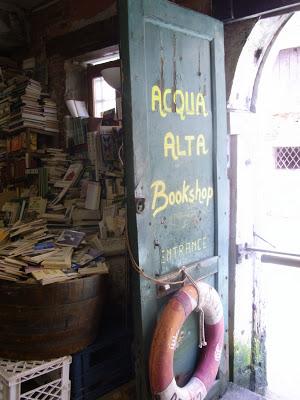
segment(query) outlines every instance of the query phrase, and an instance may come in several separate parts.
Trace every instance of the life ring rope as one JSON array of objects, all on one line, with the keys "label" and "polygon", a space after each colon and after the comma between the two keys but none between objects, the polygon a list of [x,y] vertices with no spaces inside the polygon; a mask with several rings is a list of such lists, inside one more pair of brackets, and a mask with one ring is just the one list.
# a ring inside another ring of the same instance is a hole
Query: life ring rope
[{"label": "life ring rope", "polygon": [[[151,390],[156,399],[163,400],[203,400],[206,396],[216,377],[220,363],[223,345],[224,335],[224,323],[222,302],[216,290],[209,285],[201,281],[202,282],[196,282],[197,288],[193,285],[188,285],[179,290],[171,299],[164,309],[156,328],[151,347],[149,366]],[[181,329],[188,316],[198,307],[203,310],[207,342],[207,346],[202,349],[197,367],[190,381],[183,387],[179,387],[176,382],[174,377],[173,366],[174,354]]]},{"label": "life ring rope", "polygon": [[197,292],[197,305],[195,309],[195,311],[199,313],[199,342],[198,347],[201,348],[207,346],[206,338],[205,337],[204,316],[204,312],[202,308],[200,303],[201,301],[201,295],[199,287],[197,283],[188,272],[185,272],[186,277],[188,278],[191,283],[195,288]]}]

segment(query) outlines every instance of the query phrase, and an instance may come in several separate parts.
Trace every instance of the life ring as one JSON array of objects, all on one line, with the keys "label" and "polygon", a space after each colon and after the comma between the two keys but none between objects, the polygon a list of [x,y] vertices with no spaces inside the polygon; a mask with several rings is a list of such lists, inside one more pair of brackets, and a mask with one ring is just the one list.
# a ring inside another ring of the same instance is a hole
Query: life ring
[{"label": "life ring", "polygon": [[[202,400],[206,397],[207,393],[215,381],[221,359],[224,337],[224,328],[223,307],[219,296],[215,289],[209,285],[203,282],[197,282],[198,290],[192,285],[188,285],[179,290],[168,303],[164,309],[156,328],[152,343],[150,354],[149,369],[151,390],[156,400]],[[183,387],[179,387],[176,382],[173,371],[173,360],[179,334],[184,323],[190,314],[197,308],[198,303],[198,291],[200,296],[199,303],[199,307],[204,311],[205,330],[207,345],[201,351],[197,367],[190,381]]]}]

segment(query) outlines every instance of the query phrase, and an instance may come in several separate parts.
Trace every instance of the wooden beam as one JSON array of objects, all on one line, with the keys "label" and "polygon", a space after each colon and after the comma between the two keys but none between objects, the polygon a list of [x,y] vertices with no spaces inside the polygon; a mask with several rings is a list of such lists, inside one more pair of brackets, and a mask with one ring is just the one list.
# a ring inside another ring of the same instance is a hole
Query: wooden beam
[{"label": "wooden beam", "polygon": [[94,23],[83,28],[55,38],[47,42],[47,55],[50,56],[55,54],[59,54],[66,57],[73,57],[96,50],[115,45],[119,43],[119,27],[118,16],[114,16],[108,19]]},{"label": "wooden beam", "polygon": [[211,15],[212,13],[212,0],[170,0],[181,6],[192,9],[192,10],[197,11],[204,14]]},{"label": "wooden beam", "polygon": [[224,21],[233,19],[233,0],[213,0],[212,5],[212,13],[214,17]]}]

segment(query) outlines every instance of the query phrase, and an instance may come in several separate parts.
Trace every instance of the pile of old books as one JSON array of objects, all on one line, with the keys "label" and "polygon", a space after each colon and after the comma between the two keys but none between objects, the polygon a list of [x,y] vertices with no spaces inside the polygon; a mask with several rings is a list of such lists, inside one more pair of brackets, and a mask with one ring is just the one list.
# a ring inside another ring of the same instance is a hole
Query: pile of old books
[{"label": "pile of old books", "polygon": [[42,97],[41,102],[43,113],[45,124],[45,131],[49,133],[59,133],[59,129],[57,111],[56,103],[52,100],[48,94],[46,94],[42,95]]},{"label": "pile of old books", "polygon": [[8,97],[3,97],[5,98],[0,99],[0,126],[1,130],[6,131],[8,130],[8,126],[10,119],[10,102]]},{"label": "pile of old books", "polygon": [[6,155],[7,151],[7,144],[5,139],[0,138],[0,159]]},{"label": "pile of old books", "polygon": [[41,84],[37,81],[24,77],[23,79],[16,82],[14,88],[11,92],[11,110],[9,126],[9,131],[14,132],[22,128],[30,128],[38,130],[44,130],[45,126],[45,118],[43,114],[43,109],[39,102],[41,91]]},{"label": "pile of old books", "polygon": [[48,176],[49,184],[53,185],[59,180],[61,180],[66,173],[70,162],[68,159],[68,154],[61,149],[55,148],[47,148],[41,159],[45,168],[46,168],[48,172]]},{"label": "pile of old books", "polygon": [[104,274],[108,273],[108,268],[105,262],[102,251],[98,249],[93,239],[86,237],[85,233],[71,230],[65,230],[59,235],[54,235],[49,233],[45,219],[39,219],[31,222],[22,224],[18,223],[10,228],[0,230],[0,280],[24,283],[24,284],[36,281],[44,285],[79,278],[83,276],[94,274]]},{"label": "pile of old books", "polygon": [[33,278],[43,284],[81,277],[82,274],[101,273],[107,269],[103,263],[105,257],[124,254],[126,245],[125,238],[126,215],[123,162],[121,158],[122,139],[118,130],[107,127],[103,132],[97,132],[95,138],[98,145],[89,149],[89,159],[82,160],[57,148],[48,148],[41,154],[42,169],[46,170],[45,178],[48,185],[48,191],[41,191],[40,187],[29,187],[20,198],[6,201],[0,211],[4,228],[0,232],[0,279],[24,282],[30,282]]},{"label": "pile of old books", "polygon": [[0,97],[0,129],[5,132],[14,133],[22,129],[26,128],[54,135],[59,132],[56,103],[50,98],[49,94],[42,93],[42,88],[40,82],[26,76],[22,72],[16,73],[7,79],[3,78]]}]

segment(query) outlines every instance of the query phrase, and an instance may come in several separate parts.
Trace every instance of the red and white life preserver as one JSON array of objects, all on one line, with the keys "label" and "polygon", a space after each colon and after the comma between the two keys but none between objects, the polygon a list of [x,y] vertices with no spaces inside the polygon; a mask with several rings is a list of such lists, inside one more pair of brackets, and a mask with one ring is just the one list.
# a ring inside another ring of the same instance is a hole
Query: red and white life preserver
[{"label": "red and white life preserver", "polygon": [[173,360],[179,334],[184,323],[188,317],[198,305],[198,294],[196,288],[191,285],[186,286],[179,290],[166,306],[157,325],[152,343],[150,355],[150,380],[151,390],[156,399],[165,400],[203,400],[214,382],[218,371],[222,352],[224,336],[224,328],[223,307],[219,296],[215,289],[209,285],[203,282],[197,282],[200,296],[200,301],[199,306],[204,311],[205,330],[207,346],[202,349],[196,370],[188,383],[183,387],[179,387],[176,382],[173,371]]}]

